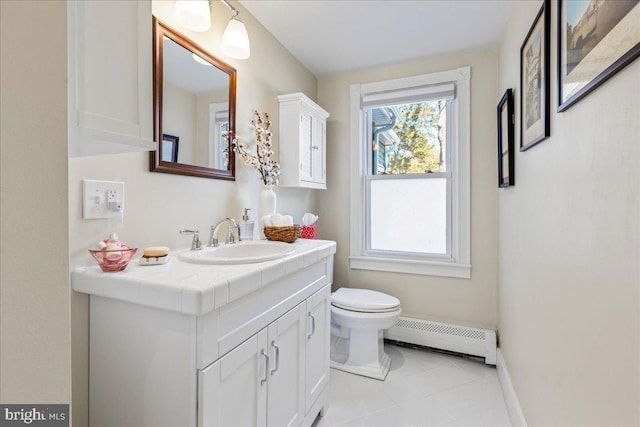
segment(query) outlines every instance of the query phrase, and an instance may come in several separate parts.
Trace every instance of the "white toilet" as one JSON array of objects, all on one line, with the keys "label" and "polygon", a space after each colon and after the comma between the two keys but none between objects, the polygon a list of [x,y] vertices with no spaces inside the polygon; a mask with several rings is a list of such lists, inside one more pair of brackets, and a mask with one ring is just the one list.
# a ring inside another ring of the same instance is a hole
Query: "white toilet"
[{"label": "white toilet", "polygon": [[383,331],[395,325],[401,313],[400,301],[396,298],[383,293],[363,289],[341,288],[331,294],[331,367],[337,369],[380,380],[384,380],[389,370],[391,359],[384,351],[383,342]]}]

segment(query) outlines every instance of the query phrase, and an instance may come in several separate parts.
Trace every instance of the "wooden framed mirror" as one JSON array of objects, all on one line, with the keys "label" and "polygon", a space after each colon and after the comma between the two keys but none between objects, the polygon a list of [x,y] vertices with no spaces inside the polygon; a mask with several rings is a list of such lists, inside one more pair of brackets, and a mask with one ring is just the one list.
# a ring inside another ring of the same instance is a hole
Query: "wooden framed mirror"
[{"label": "wooden framed mirror", "polygon": [[150,171],[231,180],[235,180],[235,155],[228,145],[227,133],[235,134],[236,69],[213,56],[194,42],[154,17],[153,22],[154,124],[154,138],[157,148],[151,152]]}]

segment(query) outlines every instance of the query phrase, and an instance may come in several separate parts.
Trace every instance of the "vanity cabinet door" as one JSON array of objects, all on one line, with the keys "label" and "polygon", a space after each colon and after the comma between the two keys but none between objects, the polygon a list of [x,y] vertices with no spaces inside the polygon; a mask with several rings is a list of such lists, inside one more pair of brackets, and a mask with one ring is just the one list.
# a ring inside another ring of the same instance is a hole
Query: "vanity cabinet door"
[{"label": "vanity cabinet door", "polygon": [[266,426],[267,388],[268,384],[269,368],[267,348],[268,336],[267,330],[264,329],[215,362],[199,372],[198,383],[198,427],[237,427]]},{"label": "vanity cabinet door", "polygon": [[329,381],[330,339],[330,285],[324,286],[324,288],[317,292],[306,301],[306,315],[307,331],[305,351],[306,361],[305,390],[305,412],[309,411]]},{"label": "vanity cabinet door", "polygon": [[198,413],[199,427],[248,427],[252,426],[293,427],[301,424],[305,414],[305,344],[307,328],[306,317],[306,303],[301,303],[217,361],[199,372]]},{"label": "vanity cabinet door", "polygon": [[78,156],[152,150],[156,148],[153,139],[152,23],[151,0],[91,1],[71,0],[67,2],[68,30],[69,156]]},{"label": "vanity cabinet door", "polygon": [[267,412],[267,425],[271,427],[299,426],[304,416],[304,372],[305,354],[304,350],[305,330],[305,304],[303,303],[294,308],[274,322],[268,327],[269,337],[270,366],[268,383]]}]

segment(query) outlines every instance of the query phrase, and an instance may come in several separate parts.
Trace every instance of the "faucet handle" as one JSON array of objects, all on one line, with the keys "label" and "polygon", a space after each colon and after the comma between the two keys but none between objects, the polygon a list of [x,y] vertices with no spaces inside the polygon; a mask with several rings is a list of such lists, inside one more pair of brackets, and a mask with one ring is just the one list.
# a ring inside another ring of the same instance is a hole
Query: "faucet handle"
[{"label": "faucet handle", "polygon": [[234,234],[233,233],[234,227],[230,225],[228,229],[226,241],[226,244],[232,244],[236,243],[235,240]]},{"label": "faucet handle", "polygon": [[226,244],[235,244],[236,242],[234,235],[234,230],[237,230],[238,237],[238,241],[240,241],[240,235],[239,226],[235,220],[231,218],[228,218],[229,224],[227,233]]},{"label": "faucet handle", "polygon": [[192,243],[191,246],[191,250],[193,251],[202,249],[201,241],[199,237],[199,231],[197,230],[180,230],[179,233],[183,235],[193,235]]}]

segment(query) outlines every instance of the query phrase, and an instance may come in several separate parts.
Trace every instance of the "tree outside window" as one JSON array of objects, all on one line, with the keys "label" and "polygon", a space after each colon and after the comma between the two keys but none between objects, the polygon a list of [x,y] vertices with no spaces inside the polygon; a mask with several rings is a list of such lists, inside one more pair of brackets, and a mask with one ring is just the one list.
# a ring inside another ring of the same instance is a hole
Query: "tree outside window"
[{"label": "tree outside window", "polygon": [[441,99],[426,102],[414,103],[391,107],[378,107],[372,111],[373,123],[373,146],[374,153],[373,174],[406,174],[446,172],[446,122],[447,100]]}]

